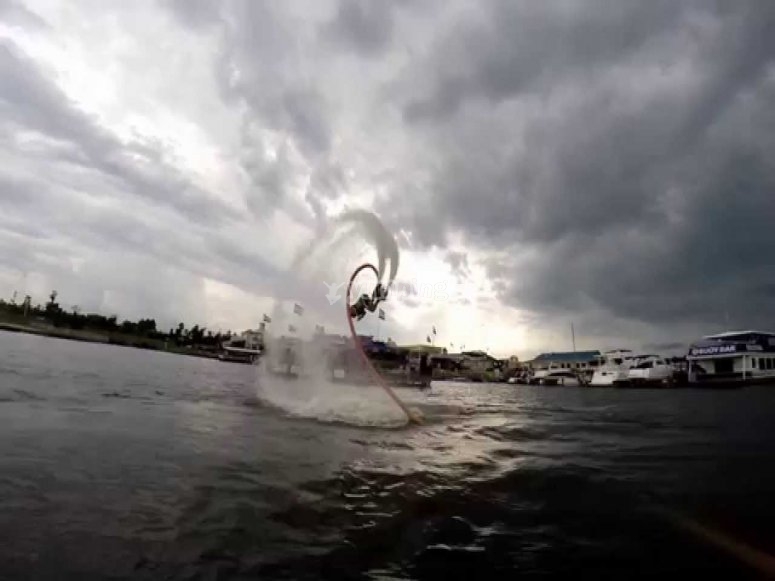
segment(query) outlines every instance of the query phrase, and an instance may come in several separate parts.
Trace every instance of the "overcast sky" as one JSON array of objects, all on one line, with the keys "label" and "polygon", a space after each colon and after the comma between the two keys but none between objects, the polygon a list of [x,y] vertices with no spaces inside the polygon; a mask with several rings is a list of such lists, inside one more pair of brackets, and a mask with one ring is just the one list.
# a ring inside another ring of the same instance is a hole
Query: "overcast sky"
[{"label": "overcast sky", "polygon": [[[435,324],[438,343],[489,349],[500,355],[570,349],[570,322],[574,322],[578,348],[672,349],[701,334],[742,327],[775,328],[775,2],[769,0],[724,2],[659,0],[406,0],[210,1],[0,0],[0,295],[31,293],[38,303],[55,287],[62,304],[124,317],[155,316],[164,326],[183,321],[220,329],[254,327],[282,287],[289,299],[287,270],[295,254],[345,208],[374,210],[400,243],[402,288],[391,302],[380,335],[420,343]],[[312,281],[298,296],[325,295],[324,281]],[[332,312],[308,315],[334,325]]]}]

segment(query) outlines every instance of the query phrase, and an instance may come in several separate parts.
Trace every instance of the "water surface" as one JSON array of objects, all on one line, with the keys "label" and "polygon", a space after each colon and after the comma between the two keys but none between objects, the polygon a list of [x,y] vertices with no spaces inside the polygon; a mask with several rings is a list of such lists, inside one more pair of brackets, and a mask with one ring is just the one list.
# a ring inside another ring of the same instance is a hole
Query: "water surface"
[{"label": "water surface", "polygon": [[[775,521],[775,391],[762,386],[737,390],[619,390],[438,383],[429,392],[401,391],[430,417],[426,426],[397,429],[368,428],[294,417],[260,400],[257,368],[162,353],[0,332],[0,579],[42,579],[473,578],[563,578],[580,575],[601,578],[647,578],[684,572],[754,578],[753,571],[728,554],[674,525],[664,511],[701,521],[762,550],[775,552],[771,523]],[[453,413],[457,406],[471,409],[467,416]]]}]

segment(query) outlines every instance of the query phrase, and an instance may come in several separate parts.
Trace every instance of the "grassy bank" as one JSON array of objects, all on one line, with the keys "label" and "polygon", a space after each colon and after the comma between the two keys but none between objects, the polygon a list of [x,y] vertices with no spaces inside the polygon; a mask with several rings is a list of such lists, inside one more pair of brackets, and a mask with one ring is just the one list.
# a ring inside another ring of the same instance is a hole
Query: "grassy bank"
[{"label": "grassy bank", "polygon": [[117,332],[101,332],[84,329],[78,330],[53,326],[44,322],[22,317],[7,317],[0,321],[0,330],[11,332],[24,333],[77,341],[108,344],[180,354],[208,358],[217,358],[217,353],[189,347],[181,347],[171,344],[167,341]]}]

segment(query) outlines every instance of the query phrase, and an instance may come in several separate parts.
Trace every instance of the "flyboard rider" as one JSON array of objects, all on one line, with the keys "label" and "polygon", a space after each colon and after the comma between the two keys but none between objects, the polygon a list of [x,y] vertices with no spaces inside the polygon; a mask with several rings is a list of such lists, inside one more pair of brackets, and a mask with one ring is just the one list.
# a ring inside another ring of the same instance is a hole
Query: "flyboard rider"
[{"label": "flyboard rider", "polygon": [[381,283],[378,282],[370,298],[367,294],[361,294],[360,298],[354,304],[350,306],[350,317],[360,321],[365,316],[367,311],[374,313],[379,303],[387,299],[387,288],[383,287]]}]

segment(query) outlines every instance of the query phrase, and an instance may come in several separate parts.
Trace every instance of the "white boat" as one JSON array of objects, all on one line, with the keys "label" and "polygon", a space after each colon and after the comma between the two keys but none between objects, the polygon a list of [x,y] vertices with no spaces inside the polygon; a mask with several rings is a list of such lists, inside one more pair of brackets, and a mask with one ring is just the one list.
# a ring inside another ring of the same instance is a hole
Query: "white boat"
[{"label": "white boat", "polygon": [[599,361],[598,367],[595,370],[590,381],[589,385],[595,387],[612,386],[618,383],[626,382],[628,378],[628,372],[633,362],[633,358],[632,351],[625,349],[618,349],[604,352]]},{"label": "white boat", "polygon": [[557,365],[551,364],[548,368],[536,370],[529,378],[527,383],[532,384],[543,384],[543,380],[549,375],[561,371],[565,371],[567,370]]},{"label": "white boat", "polygon": [[690,384],[712,384],[726,386],[734,386],[747,383],[756,383],[775,380],[775,333],[758,331],[739,331],[707,336],[691,345],[687,358],[688,364],[688,380]]},{"label": "white boat", "polygon": [[578,375],[572,371],[567,369],[549,369],[539,380],[539,385],[554,386],[558,385],[563,386],[572,386],[577,387],[582,385]]},{"label": "white boat", "polygon": [[234,336],[229,340],[223,343],[219,359],[223,361],[253,364],[260,358],[263,350],[263,333],[256,331],[247,330],[238,336]]},{"label": "white boat", "polygon": [[627,371],[627,379],[630,384],[656,384],[665,385],[671,382],[673,378],[674,372],[673,366],[665,359],[657,355],[641,355],[634,358],[631,366]]},{"label": "white boat", "polygon": [[251,349],[228,346],[223,346],[222,352],[217,356],[221,361],[242,363],[251,364],[257,362],[261,355],[261,351],[256,349]]}]

